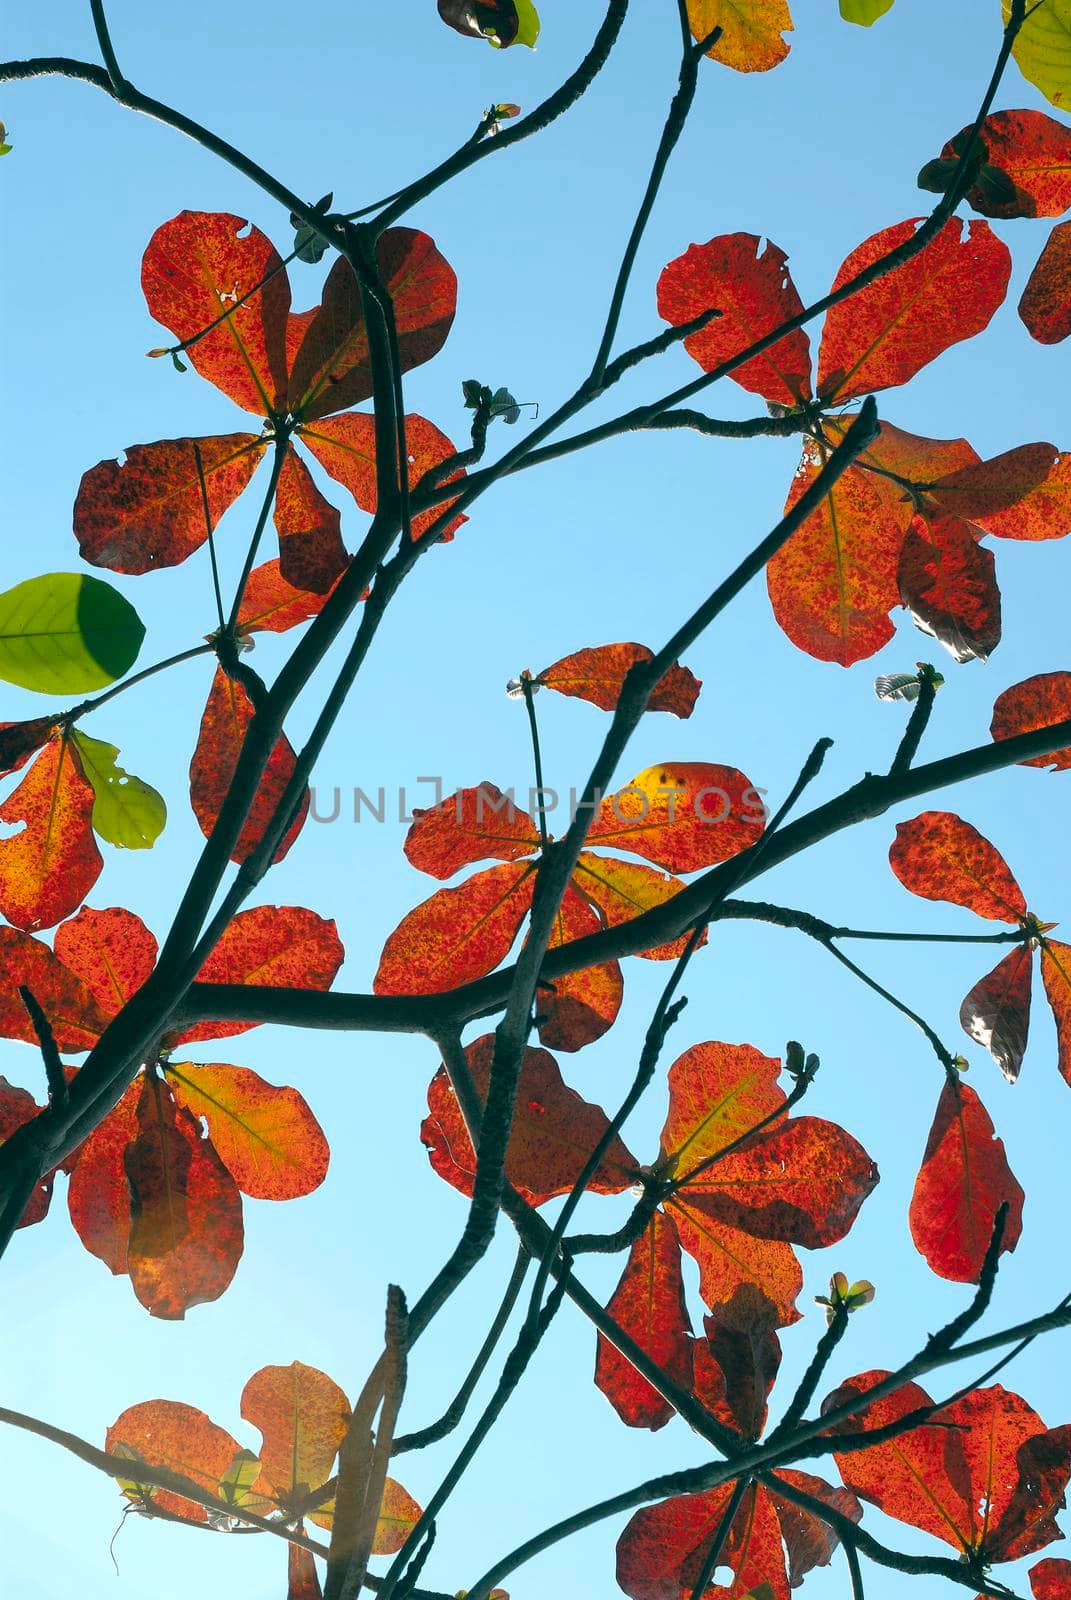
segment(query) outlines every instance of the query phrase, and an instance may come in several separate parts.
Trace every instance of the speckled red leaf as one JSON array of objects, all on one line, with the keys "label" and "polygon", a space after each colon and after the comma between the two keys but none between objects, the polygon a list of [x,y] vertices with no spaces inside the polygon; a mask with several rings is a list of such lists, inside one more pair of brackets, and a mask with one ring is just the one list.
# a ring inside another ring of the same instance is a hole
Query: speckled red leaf
[{"label": "speckled red leaf", "polygon": [[817,1250],[837,1242],[849,1231],[861,1205],[878,1181],[877,1167],[855,1139],[836,1124],[814,1117],[804,1116],[783,1121],[757,1135],[685,1185],[679,1194],[692,1210],[700,1210],[707,1218],[762,1239],[779,1241]]},{"label": "speckled red leaf", "polygon": [[124,1153],[138,1134],[137,1111],[142,1092],[142,1081],[138,1077],[124,1092],[117,1104],[73,1154],[68,1194],[68,1208],[72,1224],[85,1248],[105,1263],[115,1275],[128,1271],[128,1252],[131,1217],[130,1192],[124,1165]]},{"label": "speckled red leaf", "polygon": [[399,1551],[422,1513],[419,1505],[400,1483],[388,1476],[385,1481],[383,1495],[380,1505],[372,1551],[373,1555],[393,1555]]},{"label": "speckled red leaf", "polygon": [[[788,270],[786,254],[771,242],[749,233],[731,233],[691,247],[663,270],[657,285],[658,313],[674,327],[692,320],[708,309],[717,308],[722,314],[685,340],[684,347],[705,371],[710,372],[804,310]],[[794,406],[811,396],[811,359],[808,333],[801,327],[730,373],[744,389],[782,405]]]},{"label": "speckled red leaf", "polygon": [[141,282],[150,313],[182,342],[192,338],[230,309],[231,313],[221,324],[189,347],[184,354],[196,370],[242,408],[262,416],[285,408],[286,379],[285,342],[291,288],[280,257],[264,233],[233,214],[183,211],[155,231],[143,256]]},{"label": "speckled red leaf", "polygon": [[996,1532],[985,1541],[997,1560],[1011,1560],[1033,1553],[1063,1535],[1055,1520],[1056,1514],[1064,1509],[1065,1493],[1071,1473],[1071,1426],[1064,1425],[1029,1437],[1016,1451],[1017,1481]]},{"label": "speckled red leaf", "polygon": [[55,954],[91,992],[102,1015],[110,1020],[145,982],[156,964],[157,941],[138,916],[122,908],[94,909],[84,905],[75,916],[57,927],[53,942]]},{"label": "speckled red leaf", "polygon": [[[792,642],[813,657],[848,666],[877,652],[892,636],[895,628],[888,614],[899,602],[897,571],[900,552],[912,508],[896,485],[886,478],[852,467],[845,471],[817,507],[766,566],[767,587],[777,622]],[[829,452],[809,440],[789,491],[785,509],[790,510],[817,479]]]},{"label": "speckled red leaf", "polygon": [[313,1553],[303,1547],[290,1543],[288,1547],[288,1589],[287,1600],[322,1600],[322,1592]]},{"label": "speckled red leaf", "polygon": [[1021,1233],[1023,1192],[1008,1164],[1003,1142],[995,1136],[992,1122],[976,1092],[964,1083],[946,1083],[940,1096],[910,1205],[910,1224],[913,1241],[935,1274],[952,1281],[977,1283],[999,1207],[1006,1201],[1009,1207],[1002,1243],[1002,1252],[1014,1250]]},{"label": "speckled red leaf", "polygon": [[1048,346],[1062,341],[1071,333],[1071,223],[1065,222],[1055,225],[1035,265],[1019,302],[1019,314],[1028,331],[1036,341]]},{"label": "speckled red leaf", "polygon": [[963,1001],[960,1012],[961,1025],[969,1036],[989,1051],[1008,1081],[1016,1082],[1027,1046],[1032,986],[1032,951],[1028,945],[1016,947],[974,986]]},{"label": "speckled red leaf", "polygon": [[5,777],[22,768],[28,759],[47,742],[56,729],[55,719],[47,716],[13,723],[0,723],[0,777]]},{"label": "speckled red leaf", "polygon": [[963,517],[994,536],[1022,541],[1038,541],[1064,537],[1071,529],[1071,454],[1062,453],[1046,442],[1017,447],[994,458],[940,478],[934,484],[931,492],[935,503],[956,515]]},{"label": "speckled red leaf", "polygon": [[[1071,128],[1052,117],[1036,110],[1020,109],[991,113],[979,129],[987,165],[1005,173],[1014,187],[1014,195],[1000,198],[982,183],[975,183],[966,196],[971,207],[989,218],[1058,217],[1071,206]],[[956,159],[955,141],[949,140],[940,153],[943,160]],[[971,130],[963,129],[956,139],[962,139]]]},{"label": "speckled red leaf", "polygon": [[64,1051],[76,1052],[91,1048],[106,1024],[107,1016],[97,1004],[93,994],[77,974],[73,972],[42,942],[17,929],[0,926],[0,1037],[17,1040],[36,1045],[37,1039],[28,1015],[18,993],[19,986],[24,985],[31,990],[50,1022],[58,1045]]},{"label": "speckled red leaf", "polygon": [[[511,1134],[505,1165],[506,1177],[533,1206],[571,1189],[589,1155],[605,1132],[609,1121],[600,1107],[588,1103],[564,1083],[554,1058],[542,1049],[531,1048],[524,1051]],[[440,1067],[428,1090],[429,1115],[422,1124],[421,1137],[435,1171],[462,1193],[471,1195],[476,1161],[461,1112],[444,1069]],[[619,1137],[615,1137],[588,1187],[592,1193],[619,1193],[634,1183],[638,1164]],[[495,1036],[487,1035],[466,1046],[466,1059],[481,1100],[486,1096]]]},{"label": "speckled red leaf", "polygon": [[521,862],[490,868],[471,876],[456,888],[441,890],[406,915],[386,941],[374,982],[374,992],[384,994],[441,993],[491,972],[507,956],[531,902],[535,879],[531,863]]},{"label": "speckled red leaf", "polygon": [[[111,1454],[134,1452],[148,1465],[173,1471],[218,1497],[220,1482],[240,1448],[236,1440],[196,1408],[176,1401],[154,1400],[131,1406],[121,1414],[107,1431],[105,1449]],[[188,1521],[204,1524],[210,1519],[206,1507],[168,1490],[147,1488],[139,1492],[139,1498],[149,1497],[156,1506]]]},{"label": "speckled red leaf", "polygon": [[326,595],[350,560],[340,533],[341,515],[321,494],[304,463],[291,447],[287,452],[280,474],[274,505],[274,521],[279,541],[279,573],[286,581],[300,589]]},{"label": "speckled red leaf", "polygon": [[1040,1416],[1018,1395],[998,1385],[973,1391],[939,1413],[954,1428],[956,1437],[949,1454],[959,1445],[972,1491],[972,1546],[990,1560],[1005,1561],[1031,1554],[1062,1536],[1055,1522],[1055,1513],[1064,1507],[1063,1493],[1071,1470],[1071,1427],[1046,1430]]},{"label": "speckled red leaf", "polygon": [[758,1286],[748,1283],[740,1285],[728,1307],[720,1307],[704,1319],[705,1338],[695,1341],[694,1357],[696,1391],[703,1403],[722,1421],[748,1439],[758,1439],[766,1426],[768,1397],[776,1379],[781,1359],[781,1345],[776,1333],[777,1309]]},{"label": "speckled red leaf", "polygon": [[[42,1109],[27,1090],[13,1085],[0,1075],[0,1147],[19,1128],[31,1120]],[[30,1226],[43,1220],[49,1209],[53,1185],[54,1173],[50,1172],[36,1183],[18,1224],[19,1228]]]},{"label": "speckled red leaf", "polygon": [[[964,438],[941,440],[913,434],[883,420],[877,437],[857,458],[860,464],[880,468],[921,486],[980,462],[980,456]],[[857,413],[843,413],[838,416],[827,419],[823,426],[834,445],[842,441]],[[910,508],[910,496],[905,496],[906,503]]]},{"label": "speckled red leaf", "polygon": [[[539,685],[566,695],[586,700],[604,710],[614,710],[626,677],[633,664],[652,660],[653,653],[648,647],[633,643],[622,643],[582,649],[563,658],[538,674]],[[657,684],[648,701],[646,710],[670,712],[683,719],[692,715],[702,684],[689,670],[675,663]]]},{"label": "speckled red leaf", "polygon": [[464,866],[488,859],[511,861],[531,855],[539,848],[540,834],[530,815],[514,803],[512,791],[502,792],[493,783],[485,782],[446,797],[438,806],[418,812],[408,832],[403,847],[407,858],[414,867],[439,879],[447,879]]},{"label": "speckled red leaf", "polygon": [[51,927],[75,911],[99,877],[103,864],[92,828],[93,789],[82,773],[74,748],[62,734],[50,740],[17,786],[0,806],[0,822],[25,825],[20,830],[0,840],[0,911],[13,926],[30,931]]},{"label": "speckled red leaf", "polygon": [[[564,975],[540,987],[536,1001],[540,1042],[549,1048],[573,1052],[601,1037],[616,1020],[622,1001],[623,985],[620,965],[613,961]],[[548,949],[554,949],[572,941],[600,931],[603,924],[585,899],[571,887],[567,887],[555,918]]]},{"label": "speckled red leaf", "polygon": [[934,637],[961,663],[974,659],[987,660],[1001,639],[1001,604],[992,551],[980,544],[971,525],[952,516],[931,518],[916,516],[901,547],[897,579],[900,598],[920,630]]},{"label": "speckled red leaf", "polygon": [[344,1392],[324,1372],[296,1361],[287,1366],[266,1366],[253,1375],[243,1389],[240,1405],[242,1417],[260,1430],[263,1442],[259,1454],[265,1478],[279,1497],[287,1498],[313,1490],[327,1481],[350,1418],[350,1407]]},{"label": "speckled red leaf", "polygon": [[774,1240],[762,1240],[713,1219],[692,1203],[686,1188],[667,1201],[667,1210],[676,1226],[682,1247],[695,1259],[699,1270],[701,1296],[706,1307],[718,1309],[719,1316],[731,1326],[747,1327],[745,1303],[738,1294],[741,1286],[759,1289],[774,1308],[777,1327],[788,1326],[800,1319],[795,1302],[803,1287],[803,1275],[792,1245]]},{"label": "speckled red leaf", "polygon": [[818,1567],[828,1565],[841,1542],[829,1523],[778,1494],[775,1485],[778,1480],[811,1495],[857,1523],[862,1519],[862,1508],[852,1491],[839,1486],[835,1488],[819,1478],[792,1469],[775,1473],[770,1486],[770,1496],[777,1514],[788,1559],[788,1578],[791,1589],[797,1587],[808,1573]]},{"label": "speckled red leaf", "polygon": [[[1071,672],[1051,672],[1037,675],[1010,687],[1000,695],[994,705],[990,731],[994,740],[1001,740],[1063,721],[1071,721]],[[1058,770],[1071,770],[1071,745],[1050,754],[1028,759],[1018,764]]]},{"label": "speckled red leaf", "polygon": [[309,1194],[324,1180],[329,1162],[329,1146],[321,1128],[303,1097],[294,1088],[273,1086],[247,1067],[217,1064],[168,1063],[164,1071],[177,1103],[206,1124],[215,1150],[242,1192],[256,1199],[285,1200]]},{"label": "speckled red leaf", "polygon": [[[334,921],[302,907],[265,905],[241,911],[233,917],[196,977],[199,982],[329,990],[346,955]],[[258,1024],[251,1021],[199,1022],[170,1039],[170,1045],[237,1035]]]},{"label": "speckled red leaf", "polygon": [[755,1126],[783,1106],[786,1096],[777,1081],[782,1064],[751,1046],[710,1041],[693,1046],[678,1057],[668,1071],[669,1107],[661,1138],[662,1155],[667,1175],[679,1178],[702,1161],[749,1133]]},{"label": "speckled red leaf", "polygon": [[203,495],[196,462],[199,449],[212,529],[245,488],[265,452],[265,441],[252,434],[241,433],[197,439],[183,438],[127,447],[121,464],[117,459],[105,459],[83,475],[74,506],[74,530],[83,559],[96,566],[128,574],[140,574],[180,564],[204,544],[208,536]]},{"label": "speckled red leaf", "polygon": [[[656,1211],[644,1233],[631,1247],[625,1270],[606,1308],[610,1315],[677,1385],[689,1391],[693,1387],[690,1319],[685,1305],[680,1246],[674,1225],[664,1213]],[[598,1338],[595,1383],[628,1426],[658,1430],[675,1415],[673,1408],[601,1333]]]},{"label": "speckled red leaf", "polygon": [[217,1299],[230,1284],[243,1250],[242,1200],[233,1180],[195,1119],[175,1104],[168,1086],[158,1080],[145,1079],[137,1110],[137,1134],[122,1156],[130,1193],[130,1231],[127,1266],[135,1294],[152,1315],[168,1320],[182,1319],[190,1307]]},{"label": "speckled red leaf", "polygon": [[[217,667],[203,717],[190,769],[191,804],[204,835],[210,835],[231,782],[255,708],[244,686]],[[256,795],[230,856],[236,862],[243,862],[257,846],[285,791],[297,761],[285,734],[279,738],[259,782]],[[273,859],[275,863],[284,858],[304,823],[308,808],[308,790]]]},{"label": "speckled red leaf", "polygon": [[279,633],[303,624],[319,614],[333,589],[327,594],[318,594],[296,588],[282,577],[278,557],[253,569],[246,586],[238,616],[238,632],[244,636],[260,631]]},{"label": "speckled red leaf", "polygon": [[[322,419],[300,430],[301,439],[332,478],[349,490],[358,506],[373,515],[378,507],[375,455],[374,417],[367,413],[348,412],[342,415]],[[413,492],[424,476],[456,454],[455,446],[443,432],[421,415],[409,413],[405,419],[409,490]],[[418,540],[449,507],[446,501],[412,519],[412,536]],[[460,513],[448,523],[439,537],[439,542],[448,542],[468,518]],[[462,469],[448,475],[442,482],[454,482],[465,477]]]},{"label": "speckled red leaf", "polygon": [[[981,333],[1005,298],[1012,261],[1007,247],[984,222],[970,221],[965,236],[960,218],[951,218],[922,251],[832,308],[827,315],[820,348],[818,390],[825,401],[842,400],[904,383],[953,344]],[[921,219],[910,219],[872,235],[848,256],[834,279],[833,291],[913,237]]]},{"label": "speckled red leaf", "polygon": [[766,823],[761,796],[742,773],[734,768],[702,762],[673,762],[646,768],[621,789],[603,800],[586,837],[589,842],[636,854],[671,872],[693,872],[730,858],[757,841]]},{"label": "speckled red leaf", "polygon": [[[574,886],[598,908],[609,927],[617,926],[671,899],[686,886],[681,880],[636,862],[625,862],[590,852],[581,852],[573,879]],[[652,960],[678,959],[688,942],[689,934],[637,954]],[[699,945],[706,943],[707,935],[704,929]]]},{"label": "speckled red leaf", "polygon": [[1046,994],[1054,1016],[1057,1034],[1059,1070],[1067,1083],[1071,1086],[1071,946],[1045,937],[1041,946],[1041,968]]},{"label": "speckled red leaf", "polygon": [[890,852],[890,866],[904,887],[921,897],[961,905],[988,919],[1016,924],[1027,911],[1025,898],[1009,867],[995,847],[968,823],[953,813],[929,811],[899,825]]},{"label": "speckled red leaf", "polygon": [[[319,308],[311,320],[293,360],[289,385],[288,407],[303,423],[343,410],[369,398],[372,393],[371,366],[359,288],[353,268],[340,256],[326,278]],[[384,286],[392,296],[402,373],[431,359],[444,344],[456,309],[456,276],[428,235],[408,228],[390,228],[380,235],[376,249],[378,267]]]},{"label": "speckled red leaf", "polygon": [[1029,1576],[1032,1594],[1035,1600],[1071,1600],[1071,1560],[1048,1558],[1036,1564],[1030,1571]]}]

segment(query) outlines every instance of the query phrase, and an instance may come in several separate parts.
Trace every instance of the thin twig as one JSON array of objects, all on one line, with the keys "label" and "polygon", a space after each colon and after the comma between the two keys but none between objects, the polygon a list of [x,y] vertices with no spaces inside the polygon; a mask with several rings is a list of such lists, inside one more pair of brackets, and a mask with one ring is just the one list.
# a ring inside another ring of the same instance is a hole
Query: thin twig
[{"label": "thin twig", "polygon": [[68,1086],[64,1068],[49,1019],[31,989],[25,985],[18,985],[18,993],[28,1014],[39,1044],[46,1076],[49,1103],[61,1107],[66,1103]]}]

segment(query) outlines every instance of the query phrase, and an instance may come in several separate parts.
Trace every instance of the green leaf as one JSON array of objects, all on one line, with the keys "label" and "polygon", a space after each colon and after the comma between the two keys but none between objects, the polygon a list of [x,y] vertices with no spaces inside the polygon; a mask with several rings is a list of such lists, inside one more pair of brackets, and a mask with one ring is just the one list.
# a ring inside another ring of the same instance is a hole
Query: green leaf
[{"label": "green leaf", "polygon": [[844,21],[868,27],[891,9],[894,0],[840,0],[840,14]]},{"label": "green leaf", "polygon": [[[1053,104],[1061,108],[1071,107],[1071,0],[1045,0],[1045,4],[1028,5],[1026,18],[1013,46],[1013,55],[1024,76]],[[1011,10],[1011,0],[1003,0],[1003,17],[1006,24]]]},{"label": "green leaf", "polygon": [[251,1498],[250,1490],[261,1472],[261,1462],[255,1454],[246,1448],[238,1452],[220,1481],[219,1490],[220,1498],[235,1506],[241,1506]]},{"label": "green leaf", "polygon": [[74,573],[55,573],[29,579],[0,594],[0,678],[24,688],[52,694],[78,693],[104,687],[127,672],[136,659],[146,632],[134,608],[115,588],[99,579]]},{"label": "green leaf", "polygon": [[93,790],[92,825],[97,834],[107,842],[118,847],[132,849],[151,848],[164,828],[166,820],[166,805],[161,795],[144,781],[128,775],[117,763],[119,752],[116,747],[88,736],[76,728],[70,734],[85,776]]}]

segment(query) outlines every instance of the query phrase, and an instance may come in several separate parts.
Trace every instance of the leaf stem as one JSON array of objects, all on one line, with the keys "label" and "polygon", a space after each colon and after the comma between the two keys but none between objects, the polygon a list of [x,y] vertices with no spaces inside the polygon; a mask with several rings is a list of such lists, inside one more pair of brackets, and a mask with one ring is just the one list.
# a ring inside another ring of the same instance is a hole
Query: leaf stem
[{"label": "leaf stem", "polygon": [[534,702],[535,689],[530,675],[525,671],[520,679],[529,725],[532,747],[537,799],[537,818],[542,849],[546,850],[549,840],[546,818],[544,782],[537,717]]}]

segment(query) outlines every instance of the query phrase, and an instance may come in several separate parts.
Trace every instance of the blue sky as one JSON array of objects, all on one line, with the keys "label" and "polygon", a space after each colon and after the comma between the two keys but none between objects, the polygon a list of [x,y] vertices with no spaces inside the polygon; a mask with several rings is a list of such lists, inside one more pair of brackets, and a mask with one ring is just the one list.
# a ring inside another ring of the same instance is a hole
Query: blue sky
[{"label": "blue sky", "polygon": [[[458,1235],[465,1203],[431,1173],[417,1137],[435,1054],[422,1040],[262,1031],[190,1055],[238,1062],[303,1090],[332,1139],[333,1169],[316,1195],[281,1206],[246,1202],[247,1253],[225,1298],[161,1325],[76,1242],[59,1192],[46,1225],[19,1236],[6,1258],[0,1399],[98,1441],[122,1409],[158,1395],[198,1405],[252,1446],[237,1400],[253,1369],[296,1358],[326,1370],[353,1396],[377,1351],[387,1282],[418,1294]],[[483,780],[526,788],[531,774],[524,711],[502,693],[507,677],[585,645],[630,638],[656,645],[778,518],[797,454],[791,440],[730,444],[685,434],[629,437],[511,479],[480,503],[458,540],[423,560],[400,597],[315,776],[318,788],[397,789],[438,773],[448,790]],[[166,128],[132,116],[87,87],[55,80],[7,87],[0,110],[16,150],[3,163],[10,240],[5,255],[4,582],[80,566],[69,523],[81,473],[133,443],[246,426],[232,404],[196,376],[142,357],[161,337],[139,294],[139,258],[154,227],[183,208],[236,211],[288,246],[287,217],[245,181]],[[923,210],[914,174],[973,114],[1000,39],[997,2],[902,0],[872,32],[841,25],[833,0],[800,0],[792,56],[776,73],[750,79],[710,66],[638,260],[620,337],[628,343],[658,330],[653,285],[662,266],[693,242],[738,229],[767,235],[786,251],[805,300],[825,291],[845,253],[874,231]],[[126,73],[247,148],[297,191],[353,208],[392,190],[458,144],[492,100],[536,104],[584,52],[599,7],[545,0],[541,49],[496,54],[443,29],[430,0],[289,7],[276,0],[162,8],[115,0],[109,14]],[[616,57],[585,102],[542,138],[489,160],[405,219],[429,231],[460,276],[458,318],[442,356],[406,379],[407,405],[462,439],[461,380],[475,375],[550,410],[586,370],[677,69],[673,8],[637,0]],[[800,937],[736,923],[716,931],[686,985],[691,1000],[665,1058],[701,1039],[745,1040],[774,1055],[794,1036],[824,1058],[807,1109],[843,1122],[877,1159],[883,1178],[844,1244],[805,1259],[805,1308],[836,1268],[875,1279],[879,1297],[847,1335],[829,1378],[900,1361],[965,1302],[965,1291],[932,1276],[906,1235],[907,1204],[941,1081],[922,1037]],[[670,759],[729,762],[779,798],[820,734],[835,738],[815,799],[888,764],[904,718],[873,698],[873,677],[935,653],[905,620],[881,655],[848,671],[801,656],[778,631],[760,581],[686,658],[706,686],[691,722],[649,716],[618,776]],[[593,1334],[566,1308],[442,1525],[426,1581],[450,1591],[470,1585],[492,1559],[574,1506],[703,1456],[681,1423],[653,1436],[624,1429],[592,1384]],[[285,1590],[283,1547],[265,1539],[213,1539],[131,1518],[108,1556],[121,1501],[109,1483],[48,1445],[11,1433],[0,1452],[0,1566],[16,1600],[213,1596],[277,1600]],[[1014,284],[990,329],[880,400],[884,417],[921,434],[967,437],[983,455],[1039,438],[1066,448],[1066,352],[1030,342],[1014,308],[1048,224],[997,224],[1014,251]],[[108,856],[91,905],[126,904],[162,934],[200,843],[184,784],[211,667],[200,660],[118,700],[88,724],[171,801],[168,831],[152,854]],[[1067,1288],[1061,1273],[1068,1115],[1050,1021],[1039,1005],[1022,1079],[1013,1091],[973,1045],[970,1069],[1028,1192],[1023,1242],[1003,1269],[992,1328],[1049,1305]],[[401,857],[401,823],[310,825],[260,899],[307,905],[336,918],[348,953],[340,984],[367,990],[386,933],[432,886]],[[1068,546],[999,546],[1006,637],[989,664],[949,669],[923,753],[937,756],[984,740],[995,695],[1032,673],[1067,667]],[[915,901],[892,877],[885,858],[895,825],[921,803],[830,841],[763,880],[760,893],[847,924],[933,931],[984,932],[971,914]],[[1037,912],[1056,921],[1071,904],[1062,780],[1021,768],[927,803],[958,810],[1003,848]],[[414,1355],[404,1425],[421,1426],[454,1391],[503,1287],[514,1253],[505,1227],[488,1258]],[[956,1042],[959,999],[986,967],[985,950],[873,947],[860,958]],[[214,625],[207,558],[119,584],[147,622],[146,663],[195,642]],[[569,1083],[609,1106],[621,1098],[663,971],[632,962],[622,1017],[604,1041],[562,1064]],[[553,1593],[613,1600],[613,1523],[553,1551],[508,1583],[515,1600]],[[599,711],[547,695],[539,702],[548,782],[581,784],[605,722]],[[55,0],[7,17],[9,53],[95,56],[86,5]],[[1071,1390],[1056,1338],[1024,1355],[1008,1378],[1053,1426],[1071,1416]],[[697,370],[679,350],[631,378],[596,417],[686,382]],[[783,1395],[808,1359],[822,1322],[815,1307],[784,1338]],[[399,1464],[399,1477],[418,1499],[431,1493],[454,1442]],[[221,557],[234,582],[256,491],[221,526]],[[641,1161],[652,1156],[665,1106],[658,1089],[627,1131]],[[43,1093],[33,1052],[6,1044],[0,1070]],[[753,415],[754,399],[728,384],[706,397],[712,414]],[[841,1558],[807,1581],[815,1600],[846,1592]],[[295,306],[316,301],[322,270],[294,266]],[[289,640],[259,642],[253,663],[269,677],[282,662]],[[911,1550],[936,1548],[868,1511],[867,1524]],[[1012,69],[998,104],[1044,106]],[[4,718],[38,713],[42,699],[7,689]],[[592,1290],[609,1295],[618,1265],[584,1266]],[[867,1596],[898,1595],[906,1580],[874,1571]],[[626,1201],[591,1202],[591,1219],[613,1225]],[[352,549],[365,521],[342,508]],[[295,737],[310,725],[311,697],[294,718]]]}]

